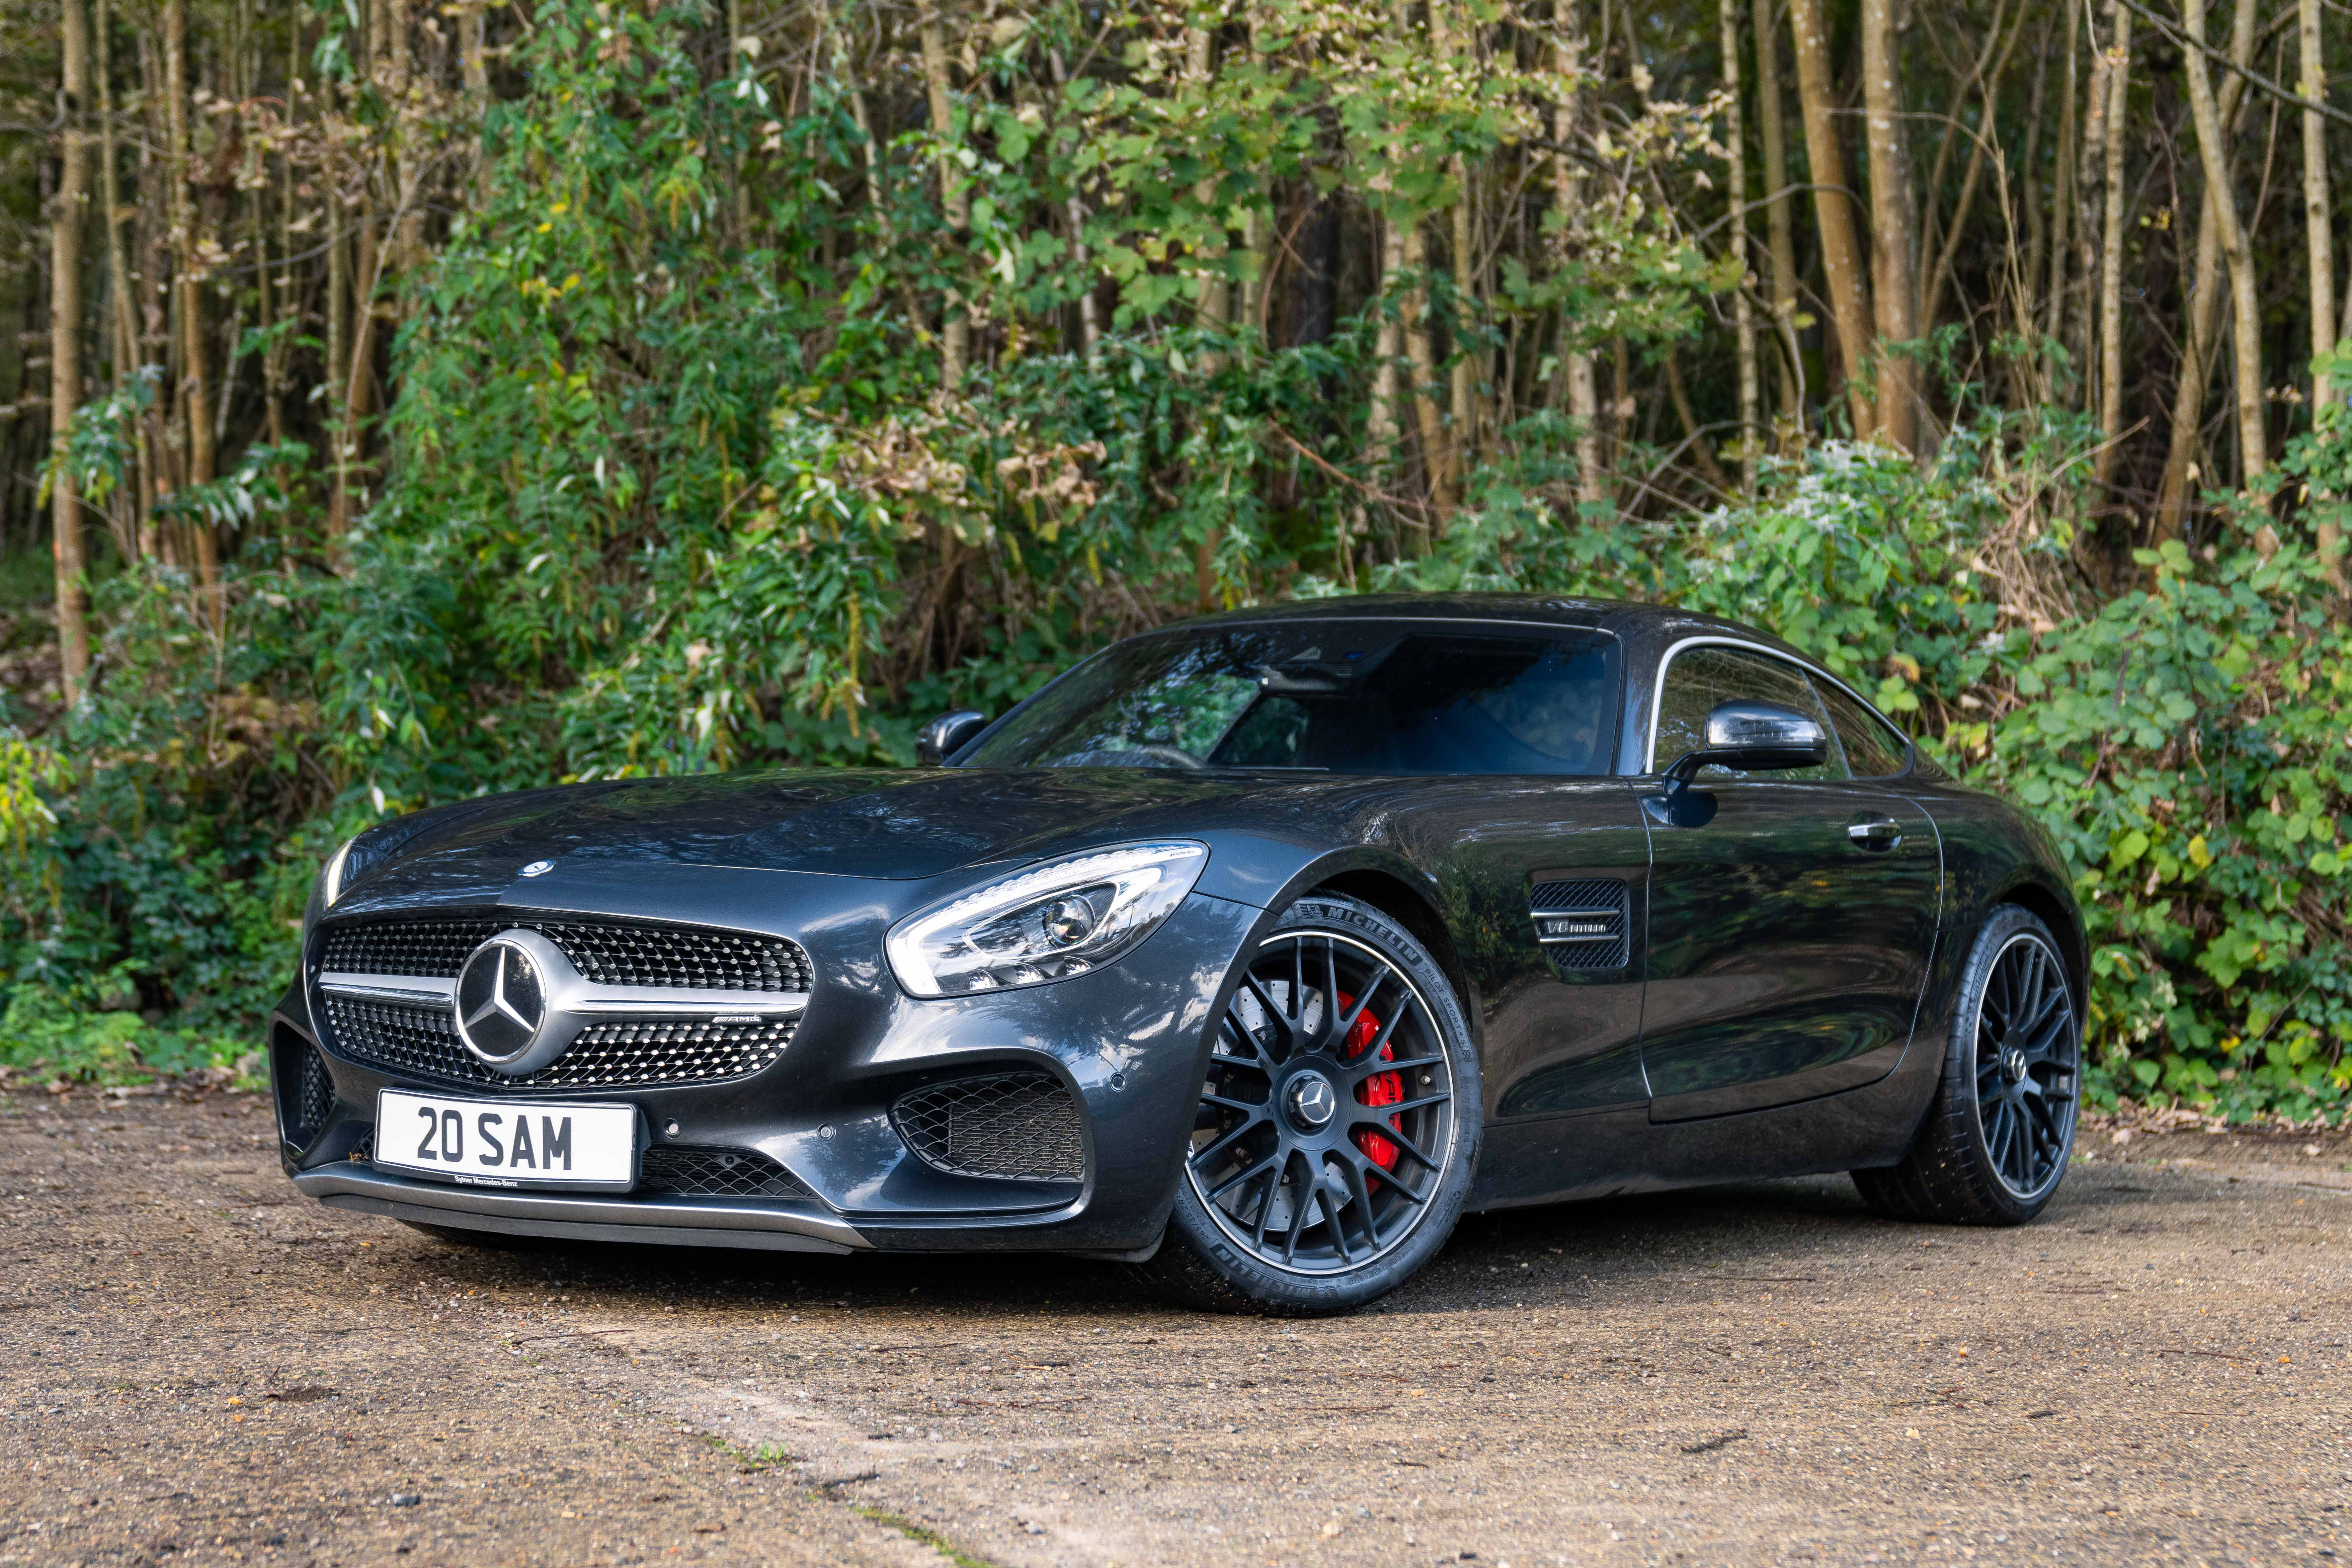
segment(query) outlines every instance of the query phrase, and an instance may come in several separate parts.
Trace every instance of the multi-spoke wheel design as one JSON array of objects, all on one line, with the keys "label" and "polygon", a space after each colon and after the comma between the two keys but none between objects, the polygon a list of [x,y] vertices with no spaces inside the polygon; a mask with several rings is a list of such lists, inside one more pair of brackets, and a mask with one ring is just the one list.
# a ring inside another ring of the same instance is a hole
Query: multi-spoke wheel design
[{"label": "multi-spoke wheel design", "polygon": [[1264,1264],[1294,1273],[1324,1274],[1353,1269],[1391,1253],[1413,1231],[1426,1211],[1450,1156],[1454,1089],[1452,1064],[1426,998],[1405,972],[1366,942],[1336,931],[1309,929],[1278,932],[1253,956],[1222,1019],[1200,1101],[1186,1171],[1194,1190],[1225,1235]]},{"label": "multi-spoke wheel design", "polygon": [[2079,1034],[2069,988],[2058,956],[2040,933],[2023,930],[2010,937],[1993,956],[1978,1008],[1974,1047],[1974,1089],[1979,1134],[1993,1174],[2015,1198],[2030,1201],[2042,1195],[2061,1175],[2072,1142],[2077,1106]]},{"label": "multi-spoke wheel design", "polygon": [[2003,904],[1987,916],[1963,968],[1935,1096],[1907,1150],[1895,1164],[1853,1171],[1860,1194],[1874,1206],[1895,1216],[1969,1224],[2017,1224],[2031,1219],[2055,1194],[2069,1162],[2079,1107],[2081,1041],[2074,983],[2049,926],[2024,907]]}]

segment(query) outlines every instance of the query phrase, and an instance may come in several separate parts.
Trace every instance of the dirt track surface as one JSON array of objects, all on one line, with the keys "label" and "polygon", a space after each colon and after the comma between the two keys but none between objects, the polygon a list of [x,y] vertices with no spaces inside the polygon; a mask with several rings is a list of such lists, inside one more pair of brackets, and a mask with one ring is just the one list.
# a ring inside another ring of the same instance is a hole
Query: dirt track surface
[{"label": "dirt track surface", "polygon": [[2100,1136],[2040,1224],[2012,1232],[1906,1227],[1868,1215],[1843,1178],[1768,1184],[1473,1218],[1431,1272],[1371,1312],[1316,1323],[1185,1316],[1138,1297],[1115,1268],[1056,1259],[918,1260],[582,1250],[482,1253],[299,1200],[276,1170],[267,1105],[247,1097],[118,1102],[24,1093],[0,1104],[0,1563],[2351,1563],[2352,1150],[2343,1139],[2167,1136],[2117,1149]]}]

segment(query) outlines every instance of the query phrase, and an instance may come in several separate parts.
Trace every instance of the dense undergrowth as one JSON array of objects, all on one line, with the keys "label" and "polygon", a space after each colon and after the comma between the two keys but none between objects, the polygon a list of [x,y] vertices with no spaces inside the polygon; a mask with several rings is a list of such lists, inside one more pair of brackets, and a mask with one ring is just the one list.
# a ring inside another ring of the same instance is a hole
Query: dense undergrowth
[{"label": "dense undergrowth", "polygon": [[[1575,502],[1575,431],[1549,415],[1500,433],[1450,515],[1399,512],[1363,421],[1381,307],[1310,348],[1271,349],[1255,334],[1129,322],[1084,354],[1011,353],[953,395],[936,390],[934,346],[892,309],[897,277],[937,263],[939,220],[918,184],[879,211],[800,190],[786,250],[734,248],[707,219],[724,197],[713,163],[854,134],[845,109],[817,95],[806,118],[764,138],[741,97],[705,86],[656,16],[630,15],[635,49],[583,52],[550,26],[527,58],[534,91],[505,114],[491,195],[409,296],[383,483],[355,526],[331,538],[303,467],[263,448],[184,506],[247,520],[218,626],[185,576],[149,564],[100,581],[97,695],[52,719],[14,697],[0,750],[0,1066],[114,1080],[236,1060],[293,968],[296,924],[316,866],[341,836],[390,812],[553,779],[910,760],[913,726],[950,704],[998,710],[1104,639],[1213,605],[1394,587],[1559,591],[1684,603],[1769,626],[1872,692],[1952,770],[2028,805],[2059,837],[2093,928],[2092,1099],[2178,1101],[2232,1116],[2338,1117],[2352,1089],[2344,810],[2352,688],[2340,603],[2306,531],[2352,484],[2352,437],[2338,408],[2289,456],[2290,497],[2223,501],[2206,531],[2106,567],[2087,463],[2097,437],[2071,414],[2000,409],[1956,389],[1960,416],[1927,460],[1829,440],[1769,465],[1753,502],[1643,521]],[[1654,341],[1682,331],[1706,269],[1628,244],[1581,281],[1597,295],[1641,289]],[[99,408],[76,438],[86,494],[121,460]],[[871,253],[845,294],[834,285],[842,247]],[[1051,266],[1007,253],[1006,265],[1051,294]]]}]

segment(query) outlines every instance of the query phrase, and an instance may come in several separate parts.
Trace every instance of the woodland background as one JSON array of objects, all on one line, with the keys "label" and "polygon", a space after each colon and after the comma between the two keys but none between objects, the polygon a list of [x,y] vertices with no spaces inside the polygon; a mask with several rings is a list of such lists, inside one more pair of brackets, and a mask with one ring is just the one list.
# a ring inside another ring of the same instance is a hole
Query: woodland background
[{"label": "woodland background", "polygon": [[1387,587],[1549,589],[1679,601],[1766,624],[1870,690],[1951,768],[2028,803],[2059,837],[2094,926],[2093,1094],[2242,1117],[2339,1118],[2352,1089],[2345,544],[2352,269],[2337,261],[2352,127],[2331,86],[2352,68],[2352,16],[2330,0],[14,0],[0,18],[0,1062],[21,1074],[124,1079],[233,1062],[291,966],[294,929],[316,865],[341,836],[389,811],[560,778],[910,759],[913,725],[952,704],[998,710],[1103,640],[1213,606]]}]

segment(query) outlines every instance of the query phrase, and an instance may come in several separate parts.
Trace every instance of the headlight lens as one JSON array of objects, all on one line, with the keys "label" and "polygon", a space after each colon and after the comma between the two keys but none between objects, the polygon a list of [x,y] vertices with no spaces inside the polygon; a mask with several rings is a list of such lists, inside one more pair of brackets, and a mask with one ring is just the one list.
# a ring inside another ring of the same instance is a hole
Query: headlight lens
[{"label": "headlight lens", "polygon": [[902,986],[912,994],[931,998],[1042,984],[1081,974],[1119,958],[1162,923],[1189,892],[1208,860],[1205,846],[1181,841],[1138,845],[1094,853],[1035,868],[904,920],[891,931],[886,944],[889,962]]},{"label": "headlight lens", "polygon": [[357,835],[341,845],[328,860],[322,871],[320,880],[321,907],[330,907],[337,900],[342,889],[349,857]]}]

